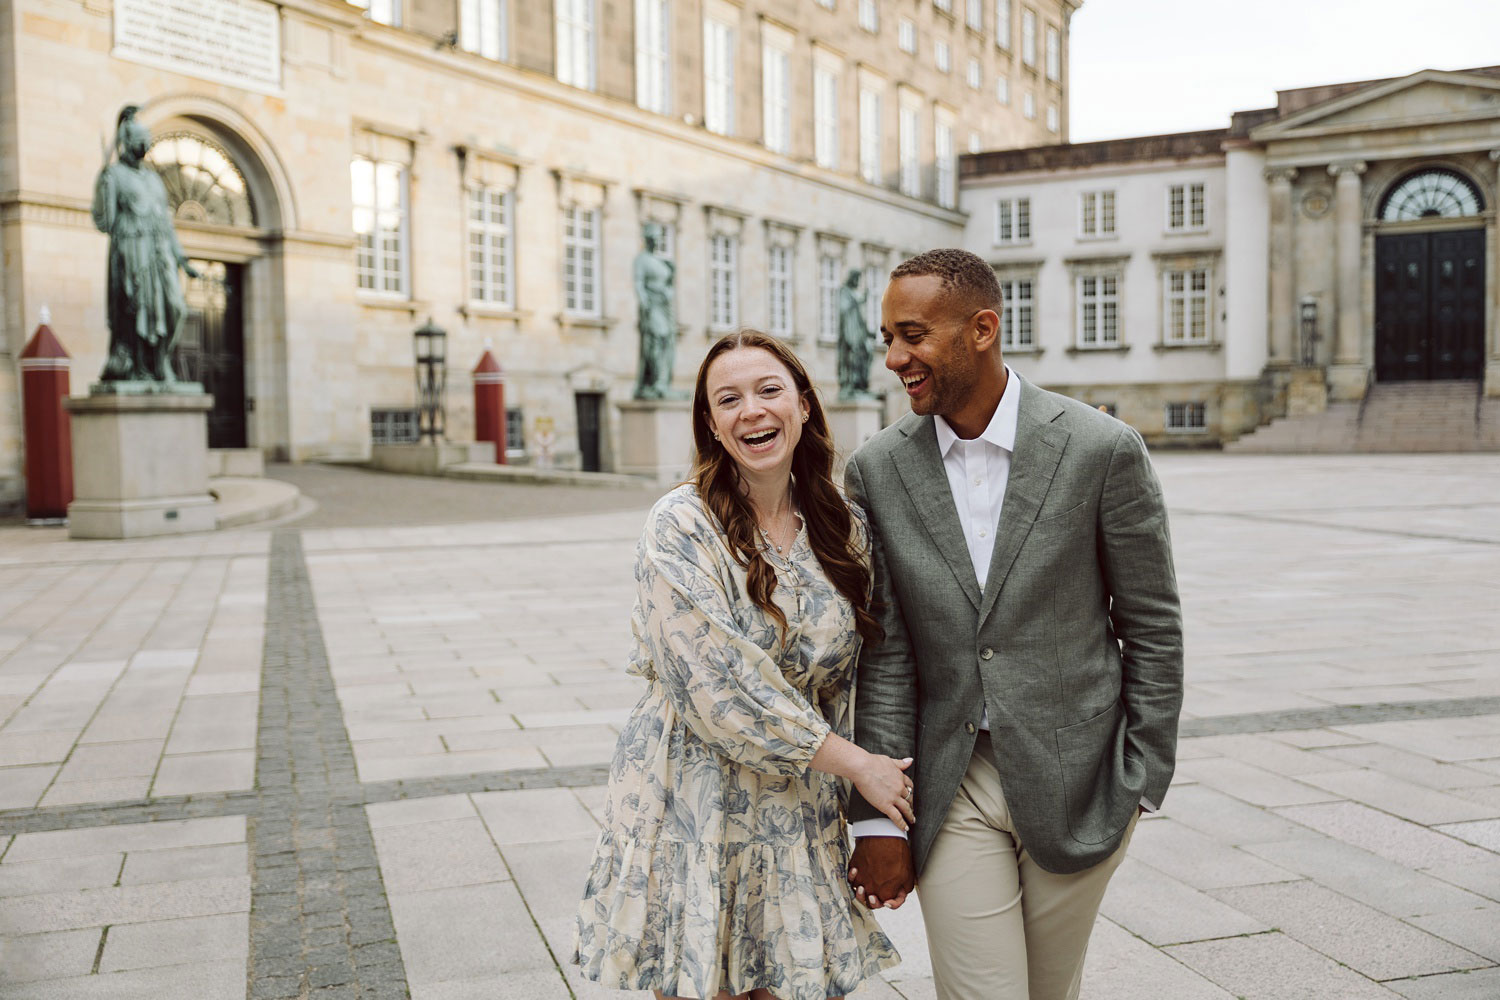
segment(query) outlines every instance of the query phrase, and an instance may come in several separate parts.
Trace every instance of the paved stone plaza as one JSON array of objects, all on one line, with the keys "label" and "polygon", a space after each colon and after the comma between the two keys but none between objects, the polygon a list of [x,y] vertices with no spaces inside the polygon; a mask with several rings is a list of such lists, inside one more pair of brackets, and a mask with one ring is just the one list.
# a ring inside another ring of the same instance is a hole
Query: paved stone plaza
[{"label": "paved stone plaza", "polygon": [[[61,529],[0,528],[0,999],[207,1000],[261,998],[476,1000],[625,996],[591,987],[564,964],[615,733],[641,687],[623,674],[633,549],[651,493],[446,483],[332,469],[285,470],[322,504],[312,517],[276,528],[137,542],[66,542]],[[1234,457],[1168,453],[1157,458],[1170,503],[1187,626],[1188,688],[1178,778],[1162,812],[1143,821],[1094,931],[1085,1000],[1336,1000],[1340,998],[1495,999],[1500,979],[1500,456]],[[933,996],[916,904],[881,916],[908,960],[857,1000]]]}]

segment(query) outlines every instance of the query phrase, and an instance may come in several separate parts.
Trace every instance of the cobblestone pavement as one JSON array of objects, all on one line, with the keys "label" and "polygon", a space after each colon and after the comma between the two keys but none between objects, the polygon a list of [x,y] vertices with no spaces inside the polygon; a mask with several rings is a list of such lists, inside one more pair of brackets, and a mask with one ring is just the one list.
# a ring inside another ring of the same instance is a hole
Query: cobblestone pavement
[{"label": "cobblestone pavement", "polygon": [[[278,469],[321,503],[316,517],[274,529],[123,543],[67,542],[58,529],[0,529],[0,998],[308,998],[541,999],[627,996],[583,983],[567,963],[571,917],[600,815],[605,764],[619,723],[641,690],[621,669],[631,594],[630,557],[651,493],[410,480],[342,469]],[[1083,995],[1086,1000],[1369,997],[1458,1000],[1500,997],[1500,534],[1500,460],[1492,456],[1274,457],[1164,454],[1157,459],[1170,503],[1188,629],[1188,691],[1179,774],[1162,812],[1143,821],[1094,931]],[[856,1000],[933,996],[917,903],[881,916],[907,960]]]}]

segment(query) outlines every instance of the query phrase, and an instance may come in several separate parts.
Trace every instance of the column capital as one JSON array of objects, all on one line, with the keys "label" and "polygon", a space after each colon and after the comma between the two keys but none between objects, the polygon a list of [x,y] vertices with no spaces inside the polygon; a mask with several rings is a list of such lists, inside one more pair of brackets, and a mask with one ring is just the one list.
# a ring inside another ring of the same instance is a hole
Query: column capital
[{"label": "column capital", "polygon": [[1345,174],[1350,174],[1357,178],[1367,170],[1367,161],[1357,159],[1334,161],[1328,165],[1327,170],[1329,174],[1337,178]]},{"label": "column capital", "polygon": [[1489,159],[1496,162],[1500,162],[1500,147],[1489,151],[1488,155]]},{"label": "column capital", "polygon": [[1298,169],[1294,167],[1268,167],[1263,170],[1263,176],[1269,182],[1274,183],[1281,182],[1289,184],[1298,176]]}]

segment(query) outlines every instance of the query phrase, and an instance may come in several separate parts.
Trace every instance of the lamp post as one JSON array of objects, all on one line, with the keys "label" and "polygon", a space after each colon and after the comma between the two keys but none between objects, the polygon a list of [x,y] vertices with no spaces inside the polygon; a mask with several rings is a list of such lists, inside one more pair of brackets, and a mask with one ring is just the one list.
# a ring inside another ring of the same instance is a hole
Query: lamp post
[{"label": "lamp post", "polygon": [[414,331],[415,370],[418,406],[418,440],[429,439],[435,443],[445,437],[446,343],[446,331],[435,325],[430,316],[426,323]]},{"label": "lamp post", "polygon": [[1321,339],[1318,329],[1318,302],[1315,296],[1307,295],[1301,299],[1299,312],[1301,332],[1301,364],[1305,367],[1313,367],[1316,363],[1316,344]]}]

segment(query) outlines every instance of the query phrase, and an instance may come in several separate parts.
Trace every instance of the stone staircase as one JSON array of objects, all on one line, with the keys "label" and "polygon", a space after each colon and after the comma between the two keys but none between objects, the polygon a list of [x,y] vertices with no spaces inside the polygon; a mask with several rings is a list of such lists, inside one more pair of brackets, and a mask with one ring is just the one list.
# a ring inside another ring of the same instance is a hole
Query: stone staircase
[{"label": "stone staircase", "polygon": [[1333,403],[1322,413],[1275,419],[1267,425],[1224,446],[1226,452],[1247,453],[1447,452],[1500,451],[1500,399],[1484,399],[1476,381],[1374,383],[1362,403]]}]

